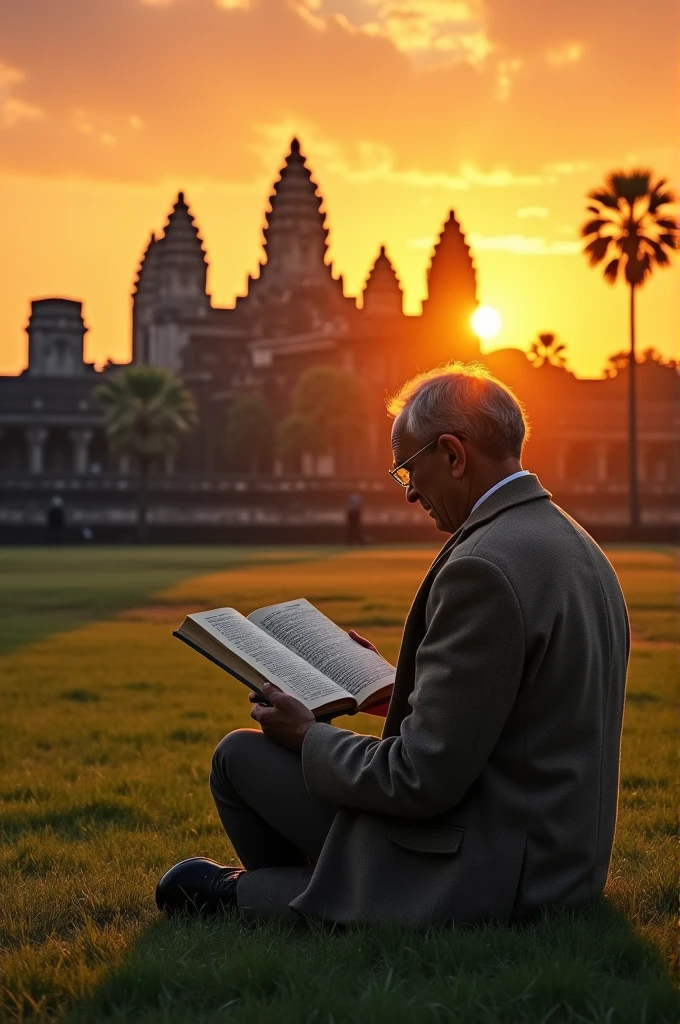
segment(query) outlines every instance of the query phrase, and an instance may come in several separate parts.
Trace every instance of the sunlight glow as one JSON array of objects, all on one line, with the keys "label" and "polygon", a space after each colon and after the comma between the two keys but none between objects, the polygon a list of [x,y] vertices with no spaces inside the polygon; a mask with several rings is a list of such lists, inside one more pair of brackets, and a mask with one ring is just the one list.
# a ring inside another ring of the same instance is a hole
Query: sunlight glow
[{"label": "sunlight glow", "polygon": [[499,313],[491,306],[483,305],[478,307],[472,317],[472,326],[475,333],[481,339],[486,340],[495,337],[499,332],[501,324],[501,318]]}]

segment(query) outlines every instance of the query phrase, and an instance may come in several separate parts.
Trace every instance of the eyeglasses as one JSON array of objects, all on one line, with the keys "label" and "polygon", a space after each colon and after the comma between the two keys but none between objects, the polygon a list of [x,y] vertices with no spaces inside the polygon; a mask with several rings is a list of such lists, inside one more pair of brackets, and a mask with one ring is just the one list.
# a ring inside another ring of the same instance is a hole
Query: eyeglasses
[{"label": "eyeglasses", "polygon": [[391,477],[401,486],[405,488],[410,485],[411,471],[409,465],[413,460],[436,444],[439,440],[439,436],[432,440],[402,463],[388,471]]},{"label": "eyeglasses", "polygon": [[[394,467],[388,471],[390,475],[401,487],[406,488],[410,485],[411,479],[411,469],[408,465],[420,455],[438,443],[440,434],[422,448],[396,467]],[[465,435],[460,435],[456,434],[452,436],[456,436],[461,442],[468,439]]]}]

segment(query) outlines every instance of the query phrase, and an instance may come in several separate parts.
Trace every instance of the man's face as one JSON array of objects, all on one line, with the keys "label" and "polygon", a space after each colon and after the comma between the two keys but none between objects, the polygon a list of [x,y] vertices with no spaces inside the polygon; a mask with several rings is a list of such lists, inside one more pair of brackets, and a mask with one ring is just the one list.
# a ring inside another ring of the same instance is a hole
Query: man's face
[{"label": "man's face", "polygon": [[[468,514],[469,482],[465,475],[466,453],[460,441],[450,435],[442,435],[438,443],[420,454],[408,466],[410,473],[410,484],[405,489],[407,500],[412,503],[419,502],[442,532],[454,533],[464,521]],[[403,428],[403,412],[395,420],[392,432],[392,448],[395,465],[399,465],[413,456],[423,447],[424,440],[414,438]]]}]

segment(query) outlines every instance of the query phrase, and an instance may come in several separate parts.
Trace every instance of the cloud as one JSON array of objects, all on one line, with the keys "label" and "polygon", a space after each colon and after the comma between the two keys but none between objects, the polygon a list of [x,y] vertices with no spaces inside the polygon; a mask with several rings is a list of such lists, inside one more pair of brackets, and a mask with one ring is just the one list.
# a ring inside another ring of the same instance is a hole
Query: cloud
[{"label": "cloud", "polygon": [[25,78],[25,74],[17,68],[13,67],[1,60],[0,61],[0,98],[5,99],[8,91],[10,87],[22,83]]},{"label": "cloud", "polygon": [[16,98],[9,97],[2,105],[0,112],[3,125],[10,128],[23,120],[41,120],[44,116],[44,111],[39,107]]},{"label": "cloud", "polygon": [[532,218],[544,218],[549,215],[549,211],[547,208],[538,206],[521,207],[517,211],[517,217],[521,219]]},{"label": "cloud", "polygon": [[[652,26],[613,6],[616,0],[574,0],[568,9],[539,0],[254,0],[247,8],[218,6],[216,0],[177,0],[159,5],[137,0],[95,3],[90,0],[32,0],[31,4],[6,4],[2,16],[0,97],[23,103],[8,108],[15,130],[8,132],[0,151],[0,171],[134,182],[211,180],[247,183],[272,170],[260,160],[258,126],[287,122],[294,133],[311,124],[336,144],[354,181],[389,180],[413,188],[538,187],[572,175],[599,173],[604,153],[622,162],[622,138],[627,152],[644,153],[667,138],[673,118],[675,55],[670,33],[661,40]],[[636,42],[636,86],[619,49],[611,46],[612,11]],[[577,41],[585,56],[571,63],[569,72],[548,62],[546,54],[567,54]],[[104,135],[118,139],[118,146],[92,145]],[[76,124],[73,111],[84,113]]]},{"label": "cloud", "polygon": [[520,174],[506,167],[499,167],[487,172],[482,171],[472,163],[464,162],[462,168],[464,178],[471,184],[494,188],[504,188],[514,186],[538,186],[546,183],[546,177],[540,173]]},{"label": "cloud", "polygon": [[503,60],[499,62],[497,69],[497,95],[500,102],[505,103],[510,97],[512,82],[512,77],[522,68],[522,61],[517,58],[510,60]]},{"label": "cloud", "polygon": [[548,163],[544,165],[543,169],[547,174],[554,175],[570,175],[582,173],[591,169],[593,165],[591,161],[579,160],[581,161],[564,161],[553,163]]},{"label": "cloud", "polygon": [[333,23],[340,24],[353,32],[386,39],[400,51],[408,56],[416,67],[431,67],[460,62],[478,65],[495,49],[483,32],[483,7],[480,0],[294,0],[292,5],[299,15],[320,32]]},{"label": "cloud", "polygon": [[21,121],[40,120],[44,118],[44,111],[40,106],[10,94],[14,86],[21,85],[25,80],[26,76],[22,71],[0,60],[0,125],[6,128],[12,128]]},{"label": "cloud", "polygon": [[581,243],[577,241],[549,241],[543,236],[525,236],[517,234],[508,234],[492,236],[476,233],[471,233],[468,238],[472,249],[482,251],[498,251],[507,252],[517,255],[570,255],[581,251]]},{"label": "cloud", "polygon": [[548,183],[548,178],[540,173],[519,174],[504,166],[485,170],[468,161],[463,161],[451,173],[427,171],[417,167],[398,167],[394,148],[367,140],[355,140],[345,148],[327,136],[316,126],[308,123],[303,126],[286,121],[276,124],[256,126],[261,140],[256,147],[264,167],[274,166],[294,133],[301,134],[304,151],[313,152],[315,161],[322,157],[326,172],[358,184],[381,182],[423,190],[469,191],[473,187],[491,188],[530,187]]},{"label": "cloud", "polygon": [[581,43],[568,43],[561,47],[556,49],[549,50],[546,55],[546,61],[554,67],[561,67],[565,65],[572,64],[580,60],[585,49]]}]

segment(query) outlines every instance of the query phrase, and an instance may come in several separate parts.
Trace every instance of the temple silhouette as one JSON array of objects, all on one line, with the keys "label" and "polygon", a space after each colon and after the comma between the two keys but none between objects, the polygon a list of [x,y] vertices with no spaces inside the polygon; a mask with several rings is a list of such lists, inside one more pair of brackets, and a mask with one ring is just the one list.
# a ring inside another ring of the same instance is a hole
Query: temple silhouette
[{"label": "temple silhouette", "polygon": [[[199,426],[179,452],[158,467],[152,484],[151,527],[163,536],[238,536],[285,535],[309,540],[341,520],[347,490],[360,490],[365,494],[367,523],[383,538],[426,527],[416,509],[407,507],[386,474],[391,455],[384,398],[409,376],[450,359],[481,360],[523,399],[534,427],[524,460],[566,509],[597,531],[626,525],[627,463],[626,365],[604,380],[581,380],[550,360],[536,370],[519,348],[482,355],[470,321],[478,302],[475,262],[455,212],[450,211],[432,253],[427,271],[427,293],[420,316],[405,316],[399,276],[380,240],[359,297],[349,297],[329,258],[329,229],[322,197],[295,138],[268,200],[260,265],[230,309],[214,306],[207,290],[208,256],[195,218],[184,193],[179,192],[161,235],[152,234],[138,266],[132,294],[132,362],[168,368],[181,376],[197,398]],[[20,376],[0,378],[0,531],[29,531],[43,522],[45,503],[54,492],[65,495],[71,525],[86,522],[112,536],[134,522],[134,467],[107,449],[102,414],[92,399],[93,386],[118,368],[113,363],[98,372],[83,360],[85,325],[79,300],[51,297],[33,301],[28,326],[28,366]],[[260,394],[279,421],[289,412],[292,392],[304,371],[319,364],[339,367],[360,379],[366,392],[365,438],[361,445],[309,458],[295,475],[273,455],[256,477],[233,466],[224,443],[225,423],[232,401],[243,394]],[[651,357],[639,366],[639,447],[643,522],[662,531],[680,528],[680,399],[678,374]]]},{"label": "temple silhouette", "polygon": [[183,376],[199,399],[202,467],[206,473],[230,468],[220,443],[228,400],[248,390],[263,394],[277,417],[285,415],[293,388],[304,369],[319,362],[339,366],[366,380],[370,411],[363,461],[334,469],[371,472],[384,458],[384,396],[412,373],[454,356],[464,360],[479,358],[480,348],[469,322],[478,302],[475,266],[460,226],[452,210],[433,253],[428,273],[428,295],[419,318],[404,315],[402,287],[384,246],[380,247],[359,298],[346,296],[342,276],[335,273],[329,258],[327,224],[323,200],[295,138],[273,189],[265,217],[263,252],[257,275],[248,277],[245,294],[237,298],[232,308],[215,308],[207,291],[208,260],[200,233],[184,194],[180,192],[160,238],[152,235],[140,263],[133,296],[133,362],[165,367]]}]

